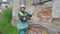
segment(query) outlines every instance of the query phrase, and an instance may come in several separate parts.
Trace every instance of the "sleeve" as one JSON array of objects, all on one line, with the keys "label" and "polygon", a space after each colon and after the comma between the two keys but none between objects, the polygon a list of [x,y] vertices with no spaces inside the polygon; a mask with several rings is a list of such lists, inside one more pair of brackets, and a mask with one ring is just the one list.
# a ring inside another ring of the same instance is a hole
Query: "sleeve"
[{"label": "sleeve", "polygon": [[32,15],[30,14],[27,15],[30,17],[32,17]]},{"label": "sleeve", "polygon": [[27,16],[32,17],[32,15],[28,13],[27,12]]},{"label": "sleeve", "polygon": [[21,21],[22,17],[22,15],[21,17],[19,13],[18,12],[18,17]]}]

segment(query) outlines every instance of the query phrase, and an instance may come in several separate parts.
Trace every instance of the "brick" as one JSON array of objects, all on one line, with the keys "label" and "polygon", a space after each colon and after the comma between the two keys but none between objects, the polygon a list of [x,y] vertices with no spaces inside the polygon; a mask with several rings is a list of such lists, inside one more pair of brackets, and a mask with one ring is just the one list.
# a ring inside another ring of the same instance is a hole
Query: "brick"
[{"label": "brick", "polygon": [[60,24],[60,18],[54,18],[53,21],[53,23],[58,24]]}]

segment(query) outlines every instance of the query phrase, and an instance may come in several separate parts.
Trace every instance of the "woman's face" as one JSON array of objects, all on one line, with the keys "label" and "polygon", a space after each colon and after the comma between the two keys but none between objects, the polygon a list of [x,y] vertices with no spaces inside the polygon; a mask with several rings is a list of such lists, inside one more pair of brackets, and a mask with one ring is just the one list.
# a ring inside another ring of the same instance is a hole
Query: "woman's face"
[{"label": "woman's face", "polygon": [[19,9],[22,11],[25,11],[25,8],[23,7]]}]

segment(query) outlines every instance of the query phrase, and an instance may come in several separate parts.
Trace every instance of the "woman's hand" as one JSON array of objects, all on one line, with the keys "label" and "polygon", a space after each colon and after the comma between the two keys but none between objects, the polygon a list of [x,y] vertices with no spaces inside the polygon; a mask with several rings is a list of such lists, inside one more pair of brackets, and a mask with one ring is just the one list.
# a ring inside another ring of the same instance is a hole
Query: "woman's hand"
[{"label": "woman's hand", "polygon": [[27,21],[26,17],[23,17],[24,22],[26,19]]}]

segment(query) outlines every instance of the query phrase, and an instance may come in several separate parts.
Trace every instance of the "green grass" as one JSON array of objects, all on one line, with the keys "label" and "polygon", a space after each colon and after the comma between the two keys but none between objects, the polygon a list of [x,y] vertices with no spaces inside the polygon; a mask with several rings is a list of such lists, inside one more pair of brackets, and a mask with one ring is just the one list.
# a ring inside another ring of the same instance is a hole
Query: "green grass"
[{"label": "green grass", "polygon": [[18,29],[14,27],[11,23],[12,15],[12,10],[13,9],[9,8],[3,13],[5,14],[0,14],[0,18],[1,17],[5,20],[1,21],[0,22],[0,32],[2,32],[2,34],[19,34],[19,33]]}]

